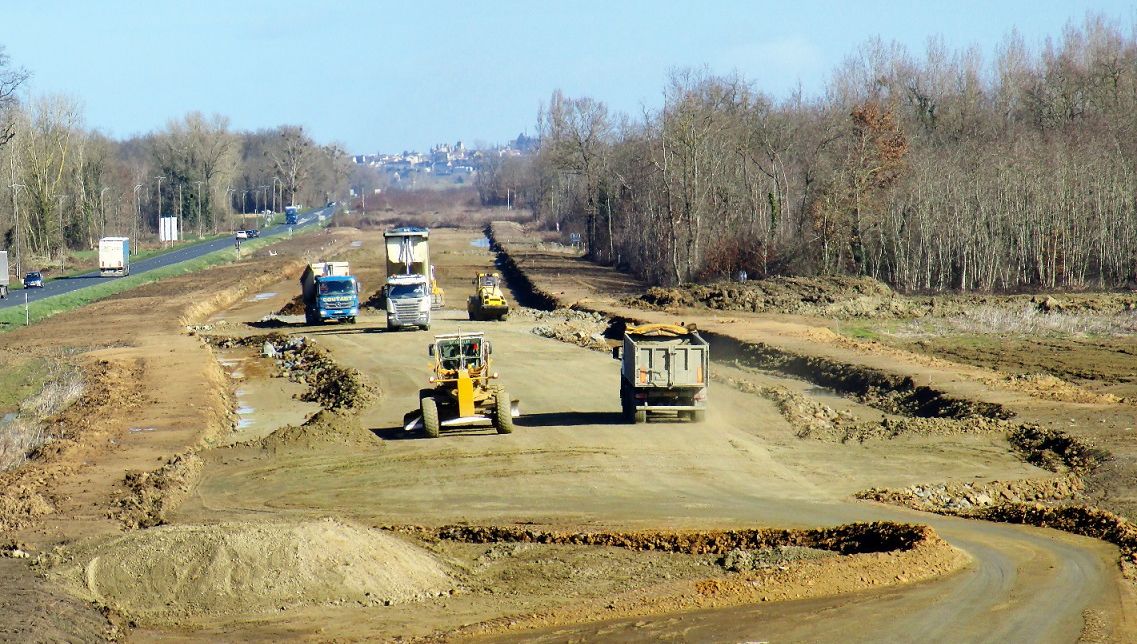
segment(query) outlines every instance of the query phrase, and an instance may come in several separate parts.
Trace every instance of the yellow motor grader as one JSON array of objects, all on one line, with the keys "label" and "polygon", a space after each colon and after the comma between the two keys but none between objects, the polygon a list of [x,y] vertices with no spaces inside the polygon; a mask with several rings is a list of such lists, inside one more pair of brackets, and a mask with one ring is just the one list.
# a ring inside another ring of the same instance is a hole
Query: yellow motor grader
[{"label": "yellow motor grader", "polygon": [[427,351],[433,360],[430,381],[433,387],[419,390],[419,413],[411,412],[406,416],[404,428],[409,431],[421,428],[429,438],[438,438],[442,427],[462,427],[489,423],[502,435],[513,431],[513,418],[519,416],[519,402],[511,399],[502,386],[490,383],[499,376],[492,370],[491,359],[492,347],[481,332],[460,332],[452,334],[437,335]]},{"label": "yellow motor grader", "polygon": [[501,279],[499,273],[487,273],[477,272],[474,281],[475,293],[469,297],[467,307],[470,320],[504,320],[509,312],[509,307],[501,288]]}]

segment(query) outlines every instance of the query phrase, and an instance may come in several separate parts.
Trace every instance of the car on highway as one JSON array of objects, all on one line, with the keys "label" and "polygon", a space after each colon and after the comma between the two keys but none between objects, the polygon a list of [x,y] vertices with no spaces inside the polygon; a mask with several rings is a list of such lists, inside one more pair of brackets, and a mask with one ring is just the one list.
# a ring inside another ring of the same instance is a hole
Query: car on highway
[{"label": "car on highway", "polygon": [[33,272],[30,272],[26,274],[23,280],[23,285],[25,289],[34,288],[43,288],[44,286],[42,274],[37,271]]},{"label": "car on highway", "polygon": [[235,235],[236,239],[240,240],[244,240],[249,238],[248,231],[244,230],[238,230]]},{"label": "car on highway", "polygon": [[247,235],[247,238],[251,239],[259,237],[259,229],[248,229],[245,231]]}]

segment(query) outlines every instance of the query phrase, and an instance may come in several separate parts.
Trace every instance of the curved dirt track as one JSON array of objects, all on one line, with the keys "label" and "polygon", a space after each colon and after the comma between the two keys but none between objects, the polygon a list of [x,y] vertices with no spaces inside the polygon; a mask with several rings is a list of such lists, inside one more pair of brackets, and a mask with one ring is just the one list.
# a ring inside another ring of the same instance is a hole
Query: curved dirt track
[{"label": "curved dirt track", "polygon": [[[379,386],[383,396],[361,418],[377,439],[366,447],[282,450],[269,456],[247,447],[214,453],[197,494],[174,517],[176,524],[282,516],[338,516],[366,524],[523,523],[584,528],[657,529],[753,527],[813,527],[873,519],[925,523],[973,559],[965,569],[944,579],[822,599],[767,604],[506,634],[503,639],[678,639],[694,641],[1029,641],[1124,640],[1131,632],[1123,614],[1134,606],[1117,569],[1117,549],[1102,542],[1049,530],[952,519],[851,500],[852,492],[874,486],[902,486],[929,480],[1024,478],[1049,474],[1014,459],[996,436],[913,438],[848,445],[799,440],[771,402],[718,384],[712,389],[711,412],[704,424],[657,422],[639,426],[622,425],[618,417],[618,371],[608,355],[532,335],[533,321],[470,324],[453,308],[428,332],[385,333],[379,316],[361,318],[360,325],[283,329],[315,338],[340,364],[360,370]],[[488,430],[453,431],[434,441],[402,432],[402,415],[414,407],[427,375],[426,346],[431,335],[459,329],[484,329],[494,344],[496,369],[524,412],[513,435],[499,436]],[[474,267],[486,267],[490,256],[469,251],[475,231],[437,231],[435,258],[453,304],[463,298]],[[224,316],[231,321],[254,320],[286,300],[292,286],[281,284],[279,298],[234,309]],[[320,636],[358,636],[367,620],[356,615],[324,629]]]}]

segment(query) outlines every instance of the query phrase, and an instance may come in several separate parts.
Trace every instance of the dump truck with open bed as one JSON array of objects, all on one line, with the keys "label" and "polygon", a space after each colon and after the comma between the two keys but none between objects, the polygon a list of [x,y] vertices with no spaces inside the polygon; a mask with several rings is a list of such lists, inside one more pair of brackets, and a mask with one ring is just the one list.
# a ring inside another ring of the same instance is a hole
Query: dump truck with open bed
[{"label": "dump truck with open bed", "polygon": [[620,396],[623,415],[627,421],[635,423],[646,422],[648,414],[666,413],[697,422],[703,421],[706,413],[709,376],[709,345],[693,327],[664,324],[650,324],[626,327],[621,346],[613,347],[613,357],[621,361],[621,383]]},{"label": "dump truck with open bed", "polygon": [[349,262],[316,262],[308,265],[301,276],[302,299],[305,307],[305,322],[310,325],[322,323],[327,320],[341,320],[351,323],[355,323],[359,310],[359,283],[351,274]]}]

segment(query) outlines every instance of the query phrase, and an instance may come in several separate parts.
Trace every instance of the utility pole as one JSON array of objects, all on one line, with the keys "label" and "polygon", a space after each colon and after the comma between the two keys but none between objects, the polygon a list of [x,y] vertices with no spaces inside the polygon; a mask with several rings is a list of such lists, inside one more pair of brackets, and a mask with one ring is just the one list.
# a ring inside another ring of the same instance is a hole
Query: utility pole
[{"label": "utility pole", "polygon": [[134,194],[136,201],[136,216],[133,223],[134,233],[134,243],[130,244],[132,252],[136,253],[138,247],[141,228],[140,192],[140,190],[143,186],[143,184],[137,184],[134,189]]},{"label": "utility pole", "polygon": [[13,195],[13,204],[15,224],[15,261],[16,275],[21,277],[22,273],[20,235],[20,222],[18,206],[18,188],[26,188],[26,185],[13,183],[10,187]]},{"label": "utility pole", "polygon": [[197,214],[198,224],[198,234],[199,240],[202,236],[203,227],[202,214],[202,193],[201,189],[204,182],[202,181],[196,181],[198,188],[198,210]]},{"label": "utility pole", "polygon": [[183,186],[179,183],[179,195],[177,214],[177,230],[174,241],[180,241],[182,234],[181,228],[182,216],[182,212],[184,204],[184,199],[182,190]]},{"label": "utility pole", "polygon": [[105,200],[104,199],[105,192],[111,188],[105,187],[101,189],[99,198],[101,214],[101,237],[105,237],[106,233],[105,229],[106,223]]},{"label": "utility pole", "polygon": [[161,181],[166,177],[162,176],[155,177],[157,180],[157,205],[158,209],[159,227],[161,223],[162,211],[161,188]]},{"label": "utility pole", "polygon": [[70,195],[59,195],[59,216],[60,238],[60,249],[61,275],[65,270],[65,237],[63,223],[63,201]]}]

